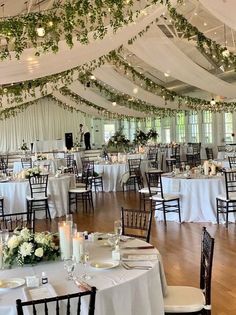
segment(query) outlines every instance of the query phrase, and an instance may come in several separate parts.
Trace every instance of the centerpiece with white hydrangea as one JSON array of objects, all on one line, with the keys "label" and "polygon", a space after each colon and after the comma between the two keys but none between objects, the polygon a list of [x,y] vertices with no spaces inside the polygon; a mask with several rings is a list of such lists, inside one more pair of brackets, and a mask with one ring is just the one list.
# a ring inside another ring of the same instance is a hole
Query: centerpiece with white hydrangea
[{"label": "centerpiece with white hydrangea", "polygon": [[34,233],[36,234],[31,233],[26,227],[20,231],[14,231],[14,233],[9,239],[4,249],[3,257],[5,265],[10,267],[15,264],[22,266],[25,264],[31,264],[33,265],[43,260],[49,261],[57,259],[60,255],[59,247],[55,235],[48,232]]}]

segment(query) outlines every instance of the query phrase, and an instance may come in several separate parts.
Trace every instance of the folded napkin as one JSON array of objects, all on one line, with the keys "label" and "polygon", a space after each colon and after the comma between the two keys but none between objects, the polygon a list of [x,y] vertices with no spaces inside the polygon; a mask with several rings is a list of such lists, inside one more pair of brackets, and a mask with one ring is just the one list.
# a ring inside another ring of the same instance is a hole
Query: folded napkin
[{"label": "folded napkin", "polygon": [[158,258],[157,254],[140,254],[130,253],[126,253],[122,255],[122,260],[139,261],[155,260],[159,259]]},{"label": "folded napkin", "polygon": [[36,288],[24,288],[24,293],[26,300],[36,300],[45,298],[49,298],[57,296],[57,295],[52,285],[48,283],[49,284],[46,284]]}]

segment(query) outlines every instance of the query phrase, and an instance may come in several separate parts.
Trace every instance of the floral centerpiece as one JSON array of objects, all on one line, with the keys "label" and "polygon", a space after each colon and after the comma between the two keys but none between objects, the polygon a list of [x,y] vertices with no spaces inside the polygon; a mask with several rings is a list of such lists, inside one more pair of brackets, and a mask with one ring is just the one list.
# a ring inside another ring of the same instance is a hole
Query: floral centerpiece
[{"label": "floral centerpiece", "polygon": [[122,131],[123,130],[117,130],[114,135],[110,138],[108,142],[107,147],[108,148],[110,152],[122,152],[127,151],[128,148],[130,144],[130,142],[125,136]]},{"label": "floral centerpiece", "polygon": [[37,155],[37,161],[47,160],[47,157],[44,155],[41,154]]},{"label": "floral centerpiece", "polygon": [[21,144],[20,150],[25,151],[29,150],[29,149],[26,142],[25,142],[23,138],[22,142],[22,146]]},{"label": "floral centerpiece", "polygon": [[73,146],[74,148],[78,148],[82,147],[82,144],[78,137],[76,137],[74,143],[73,141]]},{"label": "floral centerpiece", "polygon": [[32,167],[34,168],[30,168],[26,170],[24,170],[25,179],[26,178],[28,178],[32,176],[37,176],[41,174],[41,169],[38,167]]},{"label": "floral centerpiece", "polygon": [[8,266],[15,264],[22,266],[25,264],[35,264],[43,260],[49,261],[50,260],[55,260],[60,254],[59,247],[56,241],[56,236],[48,232],[45,232],[32,234],[29,229],[25,228],[20,231],[14,231],[13,237],[10,237],[4,249],[3,256],[4,264]]},{"label": "floral centerpiece", "polygon": [[136,130],[136,134],[135,132],[134,137],[133,143],[136,145],[146,145],[149,139],[150,140],[156,141],[158,134],[154,129],[151,129],[146,133],[141,130]]}]

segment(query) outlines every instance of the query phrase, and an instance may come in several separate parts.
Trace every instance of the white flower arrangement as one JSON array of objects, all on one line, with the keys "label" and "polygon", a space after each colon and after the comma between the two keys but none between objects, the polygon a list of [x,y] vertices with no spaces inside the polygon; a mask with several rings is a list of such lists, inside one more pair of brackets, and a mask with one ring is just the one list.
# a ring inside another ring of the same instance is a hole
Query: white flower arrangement
[{"label": "white flower arrangement", "polygon": [[25,264],[34,264],[43,260],[55,260],[60,254],[59,247],[56,241],[55,235],[48,232],[36,233],[34,234],[30,233],[29,229],[25,228],[20,231],[14,231],[13,237],[10,237],[4,249],[3,257],[5,266],[11,266],[15,263],[22,266]]},{"label": "white flower arrangement", "polygon": [[41,174],[41,169],[38,167],[32,167],[34,168],[30,168],[26,170],[24,170],[25,179],[26,178],[28,178],[32,176],[36,176]]}]

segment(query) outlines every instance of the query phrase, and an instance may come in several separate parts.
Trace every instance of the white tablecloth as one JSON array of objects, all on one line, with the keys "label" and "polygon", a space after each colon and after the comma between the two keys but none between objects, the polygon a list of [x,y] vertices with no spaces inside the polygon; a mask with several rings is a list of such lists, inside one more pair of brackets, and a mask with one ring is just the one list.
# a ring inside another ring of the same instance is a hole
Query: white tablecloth
[{"label": "white tablecloth", "polygon": [[116,191],[121,191],[122,189],[121,182],[121,178],[123,174],[127,171],[128,171],[128,164],[124,163],[122,164],[119,163],[115,164],[95,164],[94,167],[95,172],[100,173],[102,174],[103,178],[103,187],[105,192]]},{"label": "white tablecloth", "polygon": [[[208,178],[183,179],[174,177],[172,178],[163,176],[162,178],[163,188],[164,192],[171,193],[178,193],[180,197],[181,205],[181,213],[182,221],[189,222],[216,222],[216,196],[225,192],[224,185],[224,176],[216,176]],[[178,221],[178,214],[172,213],[167,213],[167,220],[171,220]],[[162,215],[161,211],[156,211],[156,217],[162,220]],[[222,219],[222,216],[219,217]]]},{"label": "white tablecloth", "polygon": [[34,146],[33,151],[36,152],[49,152],[54,150],[59,151],[63,151],[65,148],[65,144],[64,140],[45,140],[43,141],[36,141],[34,142]]},{"label": "white tablecloth", "polygon": [[[103,175],[103,182],[104,190],[105,192],[116,191],[121,191],[122,189],[121,179],[123,174],[128,171],[129,168],[127,163],[115,163],[113,164],[95,164],[94,167],[95,172],[99,173]],[[148,168],[148,160],[143,160],[142,159],[140,168],[141,170],[142,175],[144,178],[144,173],[147,172]]]},{"label": "white tablecloth", "polygon": [[[95,309],[95,315],[164,315],[162,286],[165,285],[165,281],[162,269],[162,264],[158,261],[152,261],[153,268],[149,270],[126,270],[121,266],[108,270],[97,270],[87,267],[87,272],[93,277],[87,282],[91,285],[95,286],[97,289]],[[1,278],[6,279],[12,277],[23,278],[28,275],[40,275],[43,271],[47,273],[49,281],[58,295],[78,292],[78,288],[73,281],[66,280],[66,275],[62,262],[54,262],[50,263],[40,263],[33,267],[14,268],[14,269],[1,271]],[[6,292],[0,291],[0,314],[9,315],[16,315],[15,301],[18,297],[25,301],[24,287],[20,287]],[[99,247],[92,245],[90,252],[91,259],[107,259],[111,260],[111,248]],[[129,246],[146,243],[134,240],[126,243]],[[85,271],[80,265],[76,274],[80,275]],[[148,249],[148,253],[157,253],[157,251]],[[88,314],[83,311],[81,315]]]},{"label": "white tablecloth", "polygon": [[[58,178],[54,177],[49,177],[48,185],[49,201],[49,205],[50,211],[52,218],[58,217],[62,216],[66,214],[68,209],[68,193],[69,187],[74,185],[74,177],[72,176],[64,175]],[[23,212],[27,210],[26,203],[26,197],[29,192],[29,184],[28,179],[24,181],[12,181],[0,183],[0,195],[4,197],[4,205],[5,213]],[[45,214],[41,210],[36,216],[41,215],[41,217]]]}]

